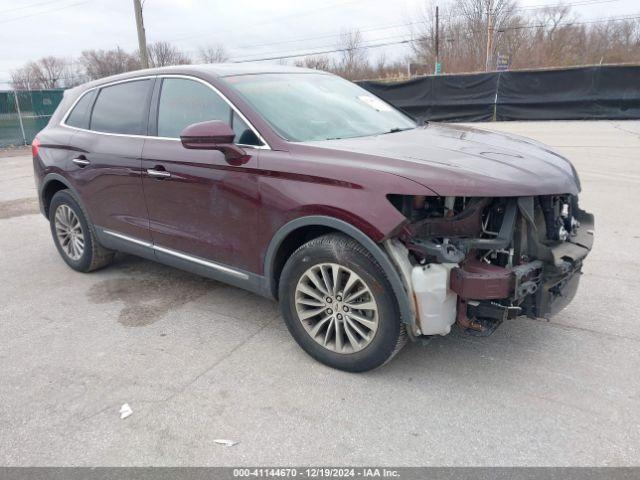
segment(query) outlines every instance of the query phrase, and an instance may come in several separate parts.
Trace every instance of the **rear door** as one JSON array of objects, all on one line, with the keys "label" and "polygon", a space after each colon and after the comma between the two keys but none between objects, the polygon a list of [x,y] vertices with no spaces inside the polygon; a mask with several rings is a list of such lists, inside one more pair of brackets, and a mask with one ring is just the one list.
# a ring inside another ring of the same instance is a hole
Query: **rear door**
[{"label": "rear door", "polygon": [[[86,102],[92,101],[84,128],[78,129],[71,142],[77,153],[73,161],[76,167],[71,175],[94,224],[108,235],[151,243],[148,219],[142,188],[141,167],[141,156],[147,129],[148,111],[155,78],[129,80],[106,86],[85,94],[93,96]],[[67,120],[67,125],[74,127],[73,110]]]}]

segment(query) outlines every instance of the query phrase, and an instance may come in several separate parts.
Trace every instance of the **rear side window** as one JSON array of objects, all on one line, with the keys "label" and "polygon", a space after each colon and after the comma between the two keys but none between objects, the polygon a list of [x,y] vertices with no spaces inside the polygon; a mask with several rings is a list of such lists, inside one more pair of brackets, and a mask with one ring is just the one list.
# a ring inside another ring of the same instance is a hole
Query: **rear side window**
[{"label": "rear side window", "polygon": [[90,129],[101,132],[138,135],[146,134],[147,98],[150,92],[151,80],[138,80],[102,88],[99,93],[91,116]]},{"label": "rear side window", "polygon": [[229,106],[215,91],[198,81],[186,79],[167,78],[163,80],[158,107],[157,134],[161,137],[177,138],[185,127],[191,124],[212,120],[218,120],[230,124],[231,120],[231,110]]},{"label": "rear side window", "polygon": [[66,125],[78,128],[89,129],[89,121],[90,109],[96,94],[96,90],[92,90],[81,97],[67,118],[65,122]]}]

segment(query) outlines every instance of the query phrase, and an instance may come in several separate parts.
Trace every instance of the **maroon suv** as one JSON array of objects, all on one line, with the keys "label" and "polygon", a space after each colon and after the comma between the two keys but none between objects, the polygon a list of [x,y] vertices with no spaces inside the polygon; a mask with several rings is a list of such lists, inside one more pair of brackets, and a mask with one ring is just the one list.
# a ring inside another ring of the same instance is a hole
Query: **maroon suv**
[{"label": "maroon suv", "polygon": [[526,139],[468,128],[419,123],[354,84],[329,74],[305,69],[269,66],[210,65],[173,67],[140,71],[103,79],[69,90],[49,123],[33,143],[34,165],[42,212],[49,219],[54,242],[64,261],[75,270],[88,272],[107,265],[116,251],[138,255],[278,299],[288,328],[301,347],[319,361],[341,370],[366,371],[387,362],[407,341],[448,334],[454,322],[467,335],[490,335],[502,321],[521,315],[547,317],[567,305],[576,291],[583,262],[593,243],[593,217],[578,208],[579,179],[570,162],[545,146]]}]

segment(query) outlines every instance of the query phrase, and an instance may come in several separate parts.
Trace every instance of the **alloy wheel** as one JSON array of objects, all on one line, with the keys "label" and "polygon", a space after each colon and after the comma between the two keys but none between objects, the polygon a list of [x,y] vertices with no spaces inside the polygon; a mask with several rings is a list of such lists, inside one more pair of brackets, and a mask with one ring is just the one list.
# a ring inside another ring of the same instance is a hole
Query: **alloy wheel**
[{"label": "alloy wheel", "polygon": [[347,267],[333,263],[322,263],[309,268],[301,277],[296,287],[295,296],[295,305],[298,318],[311,338],[324,347],[336,353],[347,354],[358,352],[370,344],[377,332],[379,321],[378,306],[369,286],[359,275]]},{"label": "alloy wheel", "polygon": [[62,249],[69,258],[75,261],[79,260],[82,256],[84,252],[85,242],[82,226],[78,217],[71,207],[66,204],[60,204],[56,210],[54,220],[56,235]]}]

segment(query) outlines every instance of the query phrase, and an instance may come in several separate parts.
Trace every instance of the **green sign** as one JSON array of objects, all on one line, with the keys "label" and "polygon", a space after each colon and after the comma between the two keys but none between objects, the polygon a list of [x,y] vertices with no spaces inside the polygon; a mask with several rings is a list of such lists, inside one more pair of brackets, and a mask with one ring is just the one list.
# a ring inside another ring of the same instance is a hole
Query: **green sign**
[{"label": "green sign", "polygon": [[440,74],[442,73],[441,64],[440,62],[436,62],[435,65],[435,75]]}]

